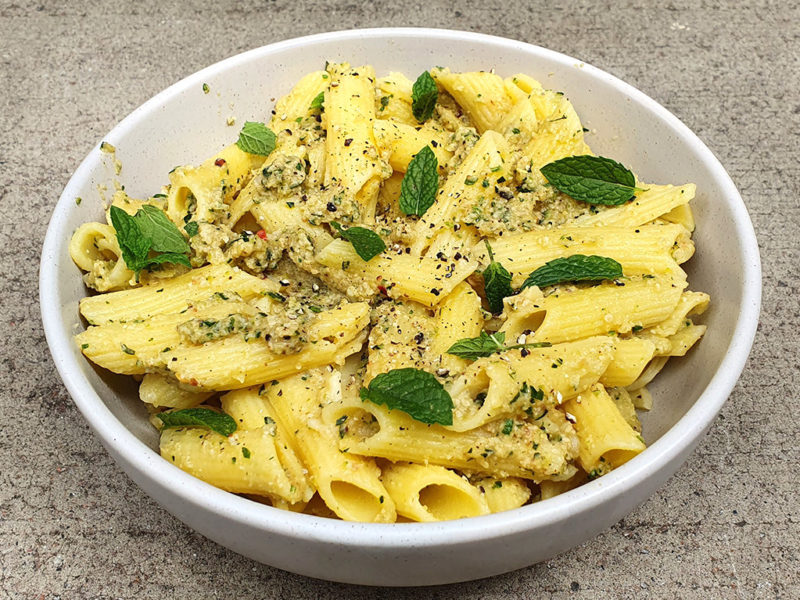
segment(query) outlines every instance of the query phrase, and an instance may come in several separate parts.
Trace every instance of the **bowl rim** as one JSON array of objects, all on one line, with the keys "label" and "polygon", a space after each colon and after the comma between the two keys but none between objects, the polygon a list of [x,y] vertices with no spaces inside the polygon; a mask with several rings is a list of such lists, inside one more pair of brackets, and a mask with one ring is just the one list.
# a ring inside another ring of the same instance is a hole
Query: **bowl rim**
[{"label": "bowl rim", "polygon": [[649,477],[679,458],[682,452],[699,440],[723,405],[742,372],[756,333],[761,297],[761,269],[758,247],[752,223],[737,188],[713,152],[679,119],[649,96],[609,73],[567,55],[532,44],[491,35],[446,29],[393,27],[334,31],[280,41],[232,56],[185,77],[151,98],[118,123],[104,139],[114,139],[137,126],[140,119],[168,100],[217,73],[264,55],[311,44],[369,38],[434,38],[520,49],[570,68],[579,64],[585,71],[630,97],[663,121],[700,156],[724,192],[742,250],[744,269],[741,280],[742,300],[731,342],[716,373],[691,407],[667,432],[632,460],[608,474],[554,498],[500,513],[447,522],[379,524],[341,521],[276,509],[213,487],[162,459],[159,454],[141,441],[116,418],[81,373],[70,337],[62,324],[60,294],[54,285],[69,235],[65,218],[72,207],[79,183],[87,179],[96,156],[94,147],[72,175],[54,209],[43,244],[39,281],[39,297],[45,336],[57,369],[71,397],[95,433],[133,479],[132,470],[184,503],[268,533],[340,546],[387,548],[399,546],[426,547],[458,544],[497,538],[561,521],[590,510],[644,483]]}]

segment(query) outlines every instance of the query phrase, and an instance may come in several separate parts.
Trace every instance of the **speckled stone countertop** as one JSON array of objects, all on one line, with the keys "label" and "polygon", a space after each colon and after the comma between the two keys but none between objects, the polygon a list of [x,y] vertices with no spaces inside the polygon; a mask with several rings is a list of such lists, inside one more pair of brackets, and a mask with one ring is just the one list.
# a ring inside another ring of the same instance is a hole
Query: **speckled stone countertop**
[{"label": "speckled stone countertop", "polygon": [[[0,598],[111,598],[444,598],[800,598],[797,445],[800,243],[800,5],[791,2],[683,0],[664,2],[548,2],[442,1],[382,3],[337,1],[224,2],[0,2],[0,227],[2,243],[0,408]],[[753,352],[738,385],[711,430],[690,459],[658,493],[613,528],[549,562],[486,580],[428,589],[375,590],[308,579],[252,562],[194,533],[146,497],[111,460],[72,403],[54,369],[42,332],[37,299],[37,276],[41,243],[53,206],[73,170],[104,133],[137,106],[178,79],[230,55],[282,39],[328,30],[397,25],[440,27],[484,32],[544,45],[589,62],[633,84],[674,112],[710,146],[737,183],[756,227],[764,268],[763,312]]]}]

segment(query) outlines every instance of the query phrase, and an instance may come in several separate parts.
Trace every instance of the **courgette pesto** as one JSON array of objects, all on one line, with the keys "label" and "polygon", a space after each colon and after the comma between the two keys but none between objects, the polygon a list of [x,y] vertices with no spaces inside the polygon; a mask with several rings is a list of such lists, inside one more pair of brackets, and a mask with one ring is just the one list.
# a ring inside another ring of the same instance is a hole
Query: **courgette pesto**
[{"label": "courgette pesto", "polygon": [[[255,302],[253,314],[233,312],[221,318],[194,318],[181,323],[177,328],[182,340],[192,344],[201,344],[235,335],[241,335],[248,341],[263,340],[275,354],[291,354],[300,351],[308,341],[308,331],[320,312],[333,309],[345,301],[345,297],[299,269],[288,260],[282,260],[271,273],[280,286],[280,292],[273,292]],[[233,306],[243,302],[239,296],[230,292],[218,292],[205,304],[229,302]]]}]

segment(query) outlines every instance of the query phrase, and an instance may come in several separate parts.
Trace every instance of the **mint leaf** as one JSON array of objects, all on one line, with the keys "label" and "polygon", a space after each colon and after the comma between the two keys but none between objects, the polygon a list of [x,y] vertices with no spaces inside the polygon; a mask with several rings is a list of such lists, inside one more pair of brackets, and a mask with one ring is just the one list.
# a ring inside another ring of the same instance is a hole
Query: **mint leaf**
[{"label": "mint leaf", "polygon": [[478,358],[490,356],[495,353],[513,349],[526,348],[549,347],[552,345],[548,342],[539,342],[523,344],[505,345],[505,332],[497,332],[490,335],[483,330],[477,338],[463,338],[454,343],[447,351],[446,353],[470,360],[477,360]]},{"label": "mint leaf", "polygon": [[252,154],[267,156],[275,149],[276,143],[276,135],[262,123],[249,121],[244,124],[236,144],[242,151]]},{"label": "mint leaf", "polygon": [[210,409],[202,408],[192,408],[174,411],[158,413],[156,416],[160,419],[166,428],[183,427],[204,427],[216,432],[224,436],[228,436],[235,432],[237,428],[235,420],[227,414]]},{"label": "mint leaf", "polygon": [[137,274],[143,268],[150,249],[151,241],[142,236],[135,218],[119,207],[112,205],[110,209],[110,216],[124,260],[128,268],[132,270]]},{"label": "mint leaf", "polygon": [[422,216],[431,207],[435,200],[439,182],[438,167],[438,161],[434,152],[429,146],[425,146],[411,160],[401,183],[401,193],[399,199],[399,207],[404,214]]},{"label": "mint leaf", "polygon": [[471,360],[476,360],[481,357],[485,357],[504,349],[505,332],[497,332],[490,335],[482,330],[478,338],[463,338],[454,343],[447,351],[448,354]]},{"label": "mint leaf", "polygon": [[616,161],[603,157],[587,155],[578,155],[564,158],[548,164],[541,168],[540,172],[545,176],[550,184],[560,191],[577,200],[592,204],[609,205],[620,205],[632,199],[636,190],[634,176],[632,172]]},{"label": "mint leaf", "polygon": [[151,241],[151,249],[157,252],[180,253],[188,253],[190,248],[184,237],[163,211],[151,205],[143,205],[134,216],[136,222],[142,235]]},{"label": "mint leaf", "polygon": [[312,101],[309,107],[309,110],[323,110],[324,106],[324,98],[325,96],[324,91],[321,91]]},{"label": "mint leaf", "polygon": [[110,209],[111,222],[114,227],[123,258],[128,268],[135,272],[137,280],[142,269],[168,262],[192,267],[187,255],[190,251],[190,247],[176,226],[171,222],[163,211],[150,205],[143,205],[133,217],[125,211],[112,205]]},{"label": "mint leaf", "polygon": [[370,381],[368,388],[361,388],[360,396],[363,401],[368,400],[376,404],[384,405],[391,410],[399,410],[408,414],[417,421],[430,424],[453,425],[453,405],[452,398],[435,376],[425,371],[413,368],[401,368],[378,375]]},{"label": "mint leaf", "polygon": [[503,303],[503,299],[514,294],[511,284],[512,276],[500,263],[495,261],[490,245],[488,240],[484,240],[490,257],[490,265],[483,271],[484,287],[484,291],[492,313],[496,314],[502,312],[504,307]]},{"label": "mint leaf", "polygon": [[385,244],[378,234],[366,228],[360,227],[351,227],[344,229],[338,222],[330,222],[331,226],[339,233],[342,238],[350,242],[360,258],[366,262],[383,252],[386,248]]},{"label": "mint leaf", "polygon": [[424,71],[417,79],[413,85],[412,90],[412,112],[417,121],[422,123],[431,117],[438,98],[438,89],[434,80],[428,71]]},{"label": "mint leaf", "polygon": [[184,225],[184,229],[190,238],[198,235],[199,231],[199,226],[198,222],[194,221],[190,221]]},{"label": "mint leaf", "polygon": [[578,254],[563,258],[558,258],[548,262],[531,273],[519,289],[524,289],[531,286],[543,287],[565,282],[586,281],[598,281],[617,278],[623,275],[622,266],[616,261],[610,258],[595,255],[589,256]]}]

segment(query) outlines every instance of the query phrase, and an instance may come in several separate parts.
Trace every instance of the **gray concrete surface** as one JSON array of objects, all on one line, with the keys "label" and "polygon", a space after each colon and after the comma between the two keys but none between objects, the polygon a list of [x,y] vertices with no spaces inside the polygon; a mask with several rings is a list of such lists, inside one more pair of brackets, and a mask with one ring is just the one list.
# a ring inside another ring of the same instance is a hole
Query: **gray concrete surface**
[{"label": "gray concrete surface", "polygon": [[[44,0],[38,3],[0,1],[0,230],[2,234],[0,413],[0,598],[338,598],[800,598],[797,440],[800,249],[800,52],[798,3],[755,0],[746,3],[687,0],[664,2],[504,2],[464,0],[455,6],[441,0],[382,3],[342,1],[250,2],[207,0],[179,4],[159,1],[93,3]],[[176,80],[218,60],[273,41],[326,30],[403,24],[480,31],[538,43],[583,59],[632,83],[672,110],[712,148],[738,184],[756,226],[764,264],[763,320],[747,368],[716,424],[686,465],[649,501],[604,534],[548,562],[488,580],[424,590],[371,590],[306,579],[252,562],[200,537],[154,504],[113,463],[76,410],[53,368],[41,329],[36,282],[40,248],[51,210],[70,174],[100,137],[135,107]]]}]

